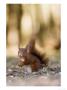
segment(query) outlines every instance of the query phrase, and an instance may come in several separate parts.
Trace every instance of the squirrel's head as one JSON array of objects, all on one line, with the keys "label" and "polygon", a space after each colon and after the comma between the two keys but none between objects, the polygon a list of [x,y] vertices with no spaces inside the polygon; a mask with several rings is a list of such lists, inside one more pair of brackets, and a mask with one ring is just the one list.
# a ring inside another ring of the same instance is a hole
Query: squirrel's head
[{"label": "squirrel's head", "polygon": [[29,64],[29,61],[27,57],[28,55],[26,48],[19,48],[18,54],[19,58],[23,65]]}]

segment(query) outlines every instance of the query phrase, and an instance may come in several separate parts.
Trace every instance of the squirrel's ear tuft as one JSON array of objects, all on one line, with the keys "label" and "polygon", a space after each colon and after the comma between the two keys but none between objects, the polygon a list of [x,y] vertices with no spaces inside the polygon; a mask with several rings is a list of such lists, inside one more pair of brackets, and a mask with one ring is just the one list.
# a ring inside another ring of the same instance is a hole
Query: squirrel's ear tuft
[{"label": "squirrel's ear tuft", "polygon": [[24,48],[19,48],[19,50],[22,50]]}]

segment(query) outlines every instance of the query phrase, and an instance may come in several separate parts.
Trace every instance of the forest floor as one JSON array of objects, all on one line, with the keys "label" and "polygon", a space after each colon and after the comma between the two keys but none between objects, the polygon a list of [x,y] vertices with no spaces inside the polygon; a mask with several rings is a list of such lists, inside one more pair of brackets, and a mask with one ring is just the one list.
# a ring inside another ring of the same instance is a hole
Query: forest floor
[{"label": "forest floor", "polygon": [[50,63],[49,68],[48,66],[43,68],[36,72],[32,72],[30,66],[27,66],[19,67],[18,64],[19,61],[18,58],[7,58],[6,65],[6,80],[7,86],[60,86],[61,84],[61,67],[60,62],[57,61],[59,60],[55,61],[50,61],[51,65]]}]

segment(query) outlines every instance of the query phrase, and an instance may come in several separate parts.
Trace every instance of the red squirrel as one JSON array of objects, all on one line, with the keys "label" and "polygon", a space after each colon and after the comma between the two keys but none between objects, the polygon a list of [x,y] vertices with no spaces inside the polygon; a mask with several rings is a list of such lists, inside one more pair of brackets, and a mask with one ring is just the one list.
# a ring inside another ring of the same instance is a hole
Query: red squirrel
[{"label": "red squirrel", "polygon": [[[40,54],[35,48],[35,39],[32,39],[26,47],[27,48],[19,48],[18,54],[20,61],[19,66],[23,67],[21,66],[26,65],[30,65],[32,70],[32,71],[36,71],[43,67],[45,64],[46,66],[48,62],[46,61],[48,60],[43,60],[43,56],[41,55]],[[44,61],[46,62],[43,62]]]}]

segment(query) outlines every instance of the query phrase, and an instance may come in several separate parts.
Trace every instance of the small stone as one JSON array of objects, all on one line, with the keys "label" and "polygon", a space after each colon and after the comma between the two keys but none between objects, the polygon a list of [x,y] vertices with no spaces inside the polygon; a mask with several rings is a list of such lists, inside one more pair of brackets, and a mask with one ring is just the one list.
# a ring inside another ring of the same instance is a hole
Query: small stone
[{"label": "small stone", "polygon": [[12,69],[8,69],[8,72],[12,72]]}]

